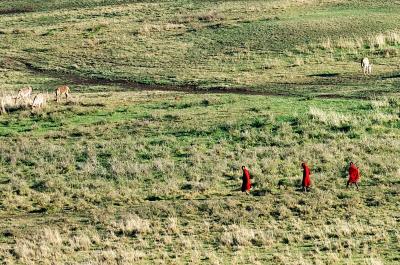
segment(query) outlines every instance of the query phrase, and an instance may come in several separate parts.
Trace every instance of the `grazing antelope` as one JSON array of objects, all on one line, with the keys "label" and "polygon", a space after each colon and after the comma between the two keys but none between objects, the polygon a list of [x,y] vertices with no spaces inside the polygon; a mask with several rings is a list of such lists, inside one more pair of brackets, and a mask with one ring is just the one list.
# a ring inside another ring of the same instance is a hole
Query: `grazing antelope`
[{"label": "grazing antelope", "polygon": [[24,100],[25,103],[27,99],[30,99],[32,92],[32,87],[28,86],[29,87],[25,87],[19,90],[18,93],[17,97],[15,98],[15,102],[16,104],[17,100],[22,100],[20,99]]},{"label": "grazing antelope", "polygon": [[64,93],[67,101],[69,96],[70,90],[71,89],[67,86],[60,86],[62,87],[59,87],[55,90],[56,100],[58,103],[60,98]]},{"label": "grazing antelope", "polygon": [[32,110],[33,110],[37,108],[42,108],[45,104],[46,103],[46,99],[45,95],[41,94],[39,94],[35,96],[32,103]]},{"label": "grazing antelope", "polygon": [[0,100],[0,113],[3,114],[7,114],[5,107],[5,102],[4,97],[1,97]]},{"label": "grazing antelope", "polygon": [[15,103],[16,97],[8,95],[4,96],[4,94],[0,99],[0,114],[7,114],[6,107],[8,108],[11,107],[15,106]]},{"label": "grazing antelope", "polygon": [[369,61],[369,59],[365,57],[365,58],[362,59],[361,63],[361,67],[363,71],[363,74],[366,75],[370,75],[372,72],[372,65]]}]

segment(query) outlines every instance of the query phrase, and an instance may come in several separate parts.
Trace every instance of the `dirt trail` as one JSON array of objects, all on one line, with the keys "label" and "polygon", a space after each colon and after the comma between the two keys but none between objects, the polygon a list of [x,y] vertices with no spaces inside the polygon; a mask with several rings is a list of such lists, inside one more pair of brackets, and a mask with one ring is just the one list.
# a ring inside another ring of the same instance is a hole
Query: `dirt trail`
[{"label": "dirt trail", "polygon": [[[360,83],[361,79],[349,80],[352,78],[346,77],[338,77],[335,75],[331,77],[317,80],[315,82],[302,84],[285,82],[272,82],[265,85],[264,88],[271,88],[269,91],[265,90],[260,91],[254,88],[242,87],[220,87],[202,88],[197,85],[187,84],[183,85],[157,84],[149,84],[131,81],[124,79],[110,79],[95,77],[84,77],[71,73],[48,70],[45,70],[37,67],[27,62],[19,61],[24,64],[29,71],[33,73],[47,76],[58,79],[64,79],[66,83],[78,85],[104,85],[108,86],[115,85],[131,90],[155,91],[167,91],[184,92],[194,94],[207,94],[211,93],[226,94],[260,95],[267,96],[281,96],[304,97],[302,93],[306,89],[310,88],[310,91],[315,91],[315,88],[323,86],[336,86],[339,84],[343,86],[349,86],[352,80],[355,85]],[[336,98],[359,99],[365,99],[367,95],[363,93],[359,95],[349,95],[339,94],[330,91],[326,93],[321,92],[312,95],[312,97],[323,98]],[[325,79],[333,79],[331,80],[323,80]]]},{"label": "dirt trail", "polygon": [[[92,78],[88,77],[84,77],[70,73],[62,73],[62,77],[70,83],[77,85],[117,85],[129,89],[136,90],[155,91],[153,90],[164,91],[170,91],[205,94],[206,93],[224,93],[237,94],[260,95],[279,95],[284,96],[289,94],[281,93],[276,93],[264,91],[257,91],[253,89],[242,87],[231,88],[223,87],[202,88],[197,85],[193,85],[189,84],[181,85],[155,84],[149,84],[131,81],[124,79],[116,79],[110,80],[110,79],[94,77]],[[60,72],[57,71],[45,70],[38,68],[29,63],[22,62],[30,72],[60,79]]]}]

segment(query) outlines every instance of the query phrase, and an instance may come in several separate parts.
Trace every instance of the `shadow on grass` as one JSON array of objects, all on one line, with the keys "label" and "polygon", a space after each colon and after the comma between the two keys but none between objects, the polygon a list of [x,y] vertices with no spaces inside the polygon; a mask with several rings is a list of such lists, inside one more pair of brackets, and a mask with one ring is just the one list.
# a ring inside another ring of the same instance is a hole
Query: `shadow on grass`
[{"label": "shadow on grass", "polygon": [[312,77],[316,77],[331,78],[339,76],[339,73],[320,73],[318,74],[314,74],[308,75],[306,76]]},{"label": "shadow on grass", "polygon": [[393,79],[400,78],[400,73],[394,73],[384,76],[382,76],[383,81],[384,80],[389,79]]},{"label": "shadow on grass", "polygon": [[265,189],[257,189],[259,190],[255,190],[251,192],[251,195],[256,196],[266,196],[266,194],[270,192],[269,190]]},{"label": "shadow on grass", "polygon": [[30,12],[33,12],[34,10],[32,6],[26,6],[24,7],[19,7],[1,8],[0,11],[0,15],[5,15],[18,14]]}]

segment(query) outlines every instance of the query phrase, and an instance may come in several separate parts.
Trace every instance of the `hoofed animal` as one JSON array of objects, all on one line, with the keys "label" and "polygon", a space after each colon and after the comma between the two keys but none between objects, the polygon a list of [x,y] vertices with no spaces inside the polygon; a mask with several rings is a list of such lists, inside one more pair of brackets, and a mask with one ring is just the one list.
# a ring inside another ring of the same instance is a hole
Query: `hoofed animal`
[{"label": "hoofed animal", "polygon": [[28,87],[23,88],[18,91],[18,94],[16,98],[15,97],[16,102],[18,100],[22,100],[27,101],[25,100],[30,99],[32,92],[32,87],[28,86]]},{"label": "hoofed animal", "polygon": [[368,57],[367,59],[366,57],[362,59],[361,63],[361,67],[363,71],[363,74],[366,75],[370,75],[372,72],[372,63],[370,63]]},{"label": "hoofed animal", "polygon": [[0,100],[0,110],[1,114],[5,114],[8,112],[6,112],[4,99],[3,96]]},{"label": "hoofed animal", "polygon": [[11,107],[15,106],[16,97],[8,95],[0,97],[0,114],[7,114],[7,113],[6,109]]},{"label": "hoofed animal", "polygon": [[67,101],[70,93],[70,88],[67,86],[60,86],[62,87],[58,87],[55,91],[56,99],[57,102],[59,102],[61,96],[64,95],[65,95]]},{"label": "hoofed animal", "polygon": [[46,101],[46,97],[42,94],[39,94],[35,96],[32,103],[32,110],[33,110],[37,108],[41,108],[45,105]]}]

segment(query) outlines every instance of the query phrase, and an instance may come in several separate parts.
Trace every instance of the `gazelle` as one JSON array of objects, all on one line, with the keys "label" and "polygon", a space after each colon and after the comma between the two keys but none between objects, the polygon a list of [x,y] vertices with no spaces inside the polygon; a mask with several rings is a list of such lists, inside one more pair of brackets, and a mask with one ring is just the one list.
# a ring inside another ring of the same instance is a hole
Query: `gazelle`
[{"label": "gazelle", "polygon": [[43,107],[46,103],[46,96],[42,94],[39,94],[35,96],[32,103],[32,110],[37,109],[35,108],[39,108],[39,109]]},{"label": "gazelle", "polygon": [[67,101],[70,93],[70,88],[68,86],[64,85],[64,86],[59,87],[55,90],[56,100],[58,103],[59,101],[61,96],[64,95],[65,95]]},{"label": "gazelle", "polygon": [[25,87],[19,90],[17,95],[15,99],[15,103],[19,100],[24,100],[25,103],[27,101],[25,100],[30,100],[30,99],[32,92],[32,87],[28,86],[29,87]]},{"label": "gazelle", "polygon": [[362,59],[361,63],[361,67],[363,71],[363,74],[366,75],[370,75],[372,72],[372,65],[369,61],[369,59],[365,57],[365,58]]}]

